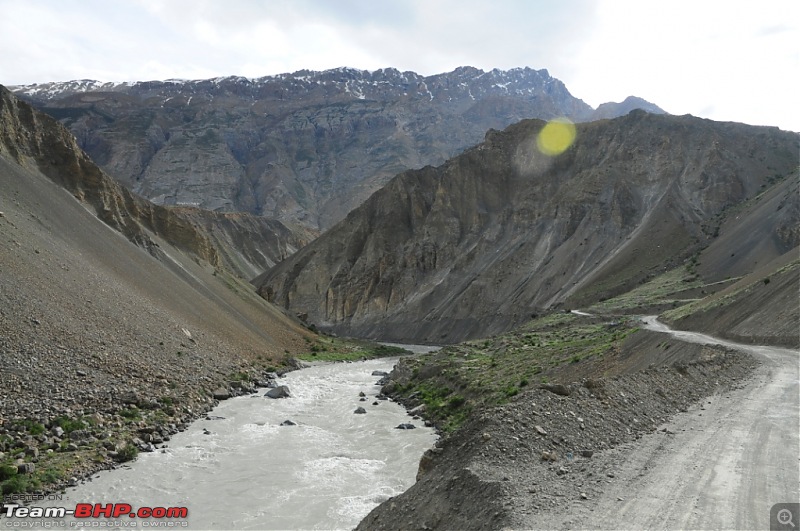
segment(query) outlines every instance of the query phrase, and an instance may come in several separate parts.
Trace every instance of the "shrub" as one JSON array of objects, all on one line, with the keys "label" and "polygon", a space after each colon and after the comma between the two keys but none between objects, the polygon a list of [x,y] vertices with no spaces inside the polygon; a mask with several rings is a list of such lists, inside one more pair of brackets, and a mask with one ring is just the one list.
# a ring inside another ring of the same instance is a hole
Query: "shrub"
[{"label": "shrub", "polygon": [[76,430],[84,429],[88,425],[81,419],[71,419],[68,417],[58,417],[54,422],[54,424],[62,428],[65,433],[70,433]]},{"label": "shrub", "polygon": [[0,468],[0,480],[6,480],[13,477],[17,475],[17,467],[12,465],[2,465]]},{"label": "shrub", "polygon": [[45,428],[42,424],[29,420],[23,420],[21,423],[31,435],[39,435],[45,433]]},{"label": "shrub", "polygon": [[451,397],[450,397],[448,401],[448,406],[452,408],[456,408],[461,406],[462,405],[466,402],[466,400],[463,396],[459,395],[455,395]]},{"label": "shrub", "polygon": [[139,451],[137,447],[133,443],[129,442],[122,448],[118,452],[118,461],[123,462],[134,460],[138,455]]}]

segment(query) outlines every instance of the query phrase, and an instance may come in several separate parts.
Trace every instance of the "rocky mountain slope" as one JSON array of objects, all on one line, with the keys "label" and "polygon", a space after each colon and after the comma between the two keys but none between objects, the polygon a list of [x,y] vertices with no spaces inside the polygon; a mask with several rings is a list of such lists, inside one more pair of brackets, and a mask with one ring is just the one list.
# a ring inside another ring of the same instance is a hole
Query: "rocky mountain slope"
[{"label": "rocky mountain slope", "polygon": [[[537,150],[537,137],[546,125],[538,120],[523,121],[501,132],[489,131],[484,142],[440,166],[402,173],[332,229],[255,281],[264,297],[297,313],[307,313],[312,323],[340,333],[406,341],[449,342],[496,333],[528,320],[532,314],[561,305],[580,308],[628,290],[690,258],[715,239],[727,211],[781,183],[797,167],[798,135],[776,129],[638,112],[620,118],[578,125],[575,143],[560,155],[548,156]],[[772,239],[773,255],[785,253],[798,244],[796,232],[789,230]],[[759,231],[771,231],[769,219],[758,223]]]},{"label": "rocky mountain slope", "polygon": [[[547,119],[564,116],[578,122],[599,116],[545,70],[520,69],[483,71],[465,66],[448,73],[428,76],[388,68],[372,72],[344,68],[322,72],[304,71],[255,79],[232,77],[194,81],[177,80],[113,84],[86,80],[15,87],[14,92],[64,123],[78,139],[81,147],[108,173],[135,192],[158,204],[195,205],[211,210],[250,212],[325,230],[401,171],[440,163],[481,140],[489,128],[501,129],[526,117]],[[641,105],[651,111],[664,112],[643,100],[629,99],[623,103],[605,105],[596,111],[603,117],[617,116]]]},{"label": "rocky mountain slope", "polygon": [[[217,388],[246,388],[269,367],[280,365],[288,354],[305,350],[310,333],[260,297],[226,267],[225,251],[193,219],[173,210],[151,205],[122,188],[94,165],[63,126],[0,88],[0,350],[3,360],[0,372],[0,461],[4,494],[68,480],[92,467],[105,466],[134,453],[138,444],[162,439],[213,405]],[[25,473],[8,479],[8,465],[22,465]]]},{"label": "rocky mountain slope", "polygon": [[173,245],[216,267],[225,267],[234,273],[248,279],[272,266],[315,237],[316,233],[307,229],[287,226],[277,221],[247,214],[217,214],[194,208],[165,208],[145,200],[109,178],[80,147],[73,136],[50,117],[35,111],[27,104],[18,100],[0,85],[0,100],[2,116],[2,128],[0,136],[5,151],[16,161],[33,159],[42,172],[92,208],[103,221],[124,234],[129,239],[156,254],[157,248],[148,236],[148,231],[165,238]]}]

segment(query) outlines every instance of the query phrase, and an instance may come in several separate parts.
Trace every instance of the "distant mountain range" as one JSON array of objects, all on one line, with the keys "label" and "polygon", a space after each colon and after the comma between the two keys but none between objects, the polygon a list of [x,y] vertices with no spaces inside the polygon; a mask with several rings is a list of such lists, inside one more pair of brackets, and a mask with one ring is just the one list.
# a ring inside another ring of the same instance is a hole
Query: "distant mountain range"
[{"label": "distant mountain range", "polygon": [[523,119],[564,117],[580,122],[623,115],[635,108],[663,114],[659,107],[638,98],[602,105],[596,110],[570,94],[564,84],[546,71],[527,68],[485,71],[463,66],[451,72],[429,76],[387,68],[371,72],[345,68],[320,72],[303,70],[294,73],[258,78],[228,77],[194,81],[176,80],[124,83],[107,83],[85,80],[10,87],[13,92],[65,124],[77,138],[80,146],[109,174],[135,192],[158,204],[199,206],[208,210],[249,212],[321,230],[331,226],[402,170],[440,164],[481,140],[488,129],[502,129]]}]

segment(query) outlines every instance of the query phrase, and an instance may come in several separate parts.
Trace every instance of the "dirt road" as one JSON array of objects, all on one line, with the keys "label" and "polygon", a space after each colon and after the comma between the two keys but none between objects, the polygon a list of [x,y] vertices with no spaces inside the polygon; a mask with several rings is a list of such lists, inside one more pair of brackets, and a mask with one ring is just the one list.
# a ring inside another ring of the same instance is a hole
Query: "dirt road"
[{"label": "dirt road", "polygon": [[670,334],[684,341],[708,344],[715,343],[749,352],[765,361],[753,378],[742,388],[711,397],[695,408],[674,418],[665,428],[674,435],[669,436],[649,435],[631,445],[616,449],[601,458],[610,460],[618,471],[600,498],[569,509],[569,514],[551,515],[535,524],[547,528],[641,529],[769,529],[770,508],[775,502],[800,502],[800,392],[798,384],[798,352],[787,349],[737,344],[697,333],[672,330],[652,317],[643,318],[646,329]]}]

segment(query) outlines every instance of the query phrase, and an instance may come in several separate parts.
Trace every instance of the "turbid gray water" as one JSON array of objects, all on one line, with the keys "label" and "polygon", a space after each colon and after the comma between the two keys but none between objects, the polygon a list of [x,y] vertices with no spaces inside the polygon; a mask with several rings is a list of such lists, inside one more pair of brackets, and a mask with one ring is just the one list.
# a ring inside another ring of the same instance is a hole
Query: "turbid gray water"
[{"label": "turbid gray water", "polygon": [[[433,445],[437,437],[434,431],[411,419],[399,404],[375,399],[379,391],[373,371],[390,371],[396,359],[382,359],[362,362],[319,365],[287,374],[278,383],[289,386],[291,399],[265,399],[263,393],[224,401],[210,413],[211,420],[198,420],[189,429],[173,437],[165,449],[141,456],[127,467],[102,473],[77,488],[69,489],[62,504],[68,508],[78,503],[127,503],[134,507],[188,507],[188,528],[199,529],[351,529],[377,504],[408,489],[414,482],[421,453]],[[117,519],[115,527],[155,523],[155,520]],[[405,430],[395,429],[401,423],[414,423],[418,429]],[[363,407],[367,414],[353,414],[357,407]],[[291,420],[297,425],[281,426],[284,420]],[[362,390],[367,401],[359,401]]]}]

